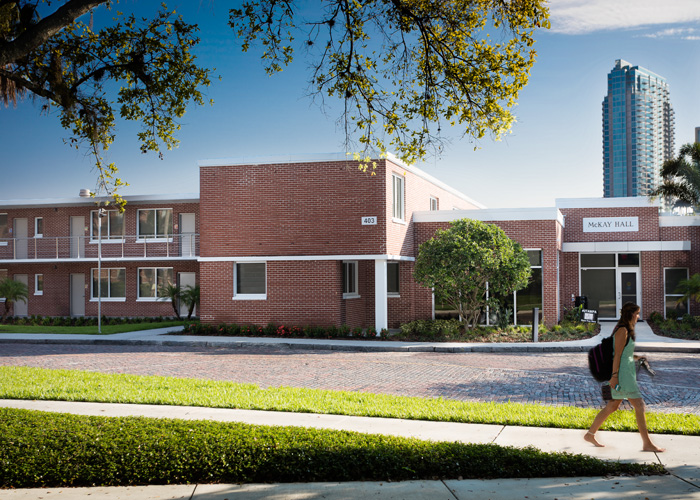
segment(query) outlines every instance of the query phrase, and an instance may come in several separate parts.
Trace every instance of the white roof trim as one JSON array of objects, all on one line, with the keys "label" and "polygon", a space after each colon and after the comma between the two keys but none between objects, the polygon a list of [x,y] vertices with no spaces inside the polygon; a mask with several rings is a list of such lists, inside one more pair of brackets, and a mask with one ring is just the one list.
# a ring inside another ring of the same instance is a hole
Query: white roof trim
[{"label": "white roof trim", "polygon": [[659,216],[659,227],[681,227],[700,226],[700,216]]},{"label": "white roof trim", "polygon": [[[39,207],[60,207],[89,205],[96,206],[98,203],[111,202],[113,198],[104,196],[94,197],[86,197],[39,199],[0,200],[0,209],[28,208]],[[199,193],[185,193],[181,194],[134,195],[122,195],[128,204],[141,204],[188,203],[199,202]]]},{"label": "white roof trim", "polygon": [[641,196],[635,197],[594,198],[561,198],[555,199],[556,208],[612,208],[635,207],[660,207],[660,200],[650,201],[647,197]]},{"label": "white roof trim", "polygon": [[314,255],[280,256],[242,256],[220,257],[199,257],[198,262],[250,262],[273,261],[313,261],[358,260],[376,260],[399,261],[415,261],[415,257],[396,255],[380,254],[374,255]]},{"label": "white roof trim", "polygon": [[466,218],[483,221],[507,221],[530,220],[557,220],[563,227],[564,223],[564,216],[557,208],[548,207],[544,208],[508,208],[473,210],[451,210],[429,211],[417,211],[413,213],[413,222],[449,222],[460,219]]},{"label": "white roof trim", "polygon": [[667,251],[691,251],[691,241],[619,241],[617,242],[566,242],[562,244],[562,252],[594,253],[617,252]]}]

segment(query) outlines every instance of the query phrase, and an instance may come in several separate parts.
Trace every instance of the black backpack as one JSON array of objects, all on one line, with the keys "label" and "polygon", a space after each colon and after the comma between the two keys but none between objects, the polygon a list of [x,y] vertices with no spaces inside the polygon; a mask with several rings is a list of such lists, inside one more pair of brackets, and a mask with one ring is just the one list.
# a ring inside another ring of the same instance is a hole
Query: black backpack
[{"label": "black backpack", "polygon": [[[589,369],[593,377],[599,382],[605,382],[611,380],[613,369],[613,364],[614,338],[616,330],[621,326],[616,326],[611,336],[605,338],[597,345],[589,350],[588,355],[588,359]],[[628,333],[625,346],[629,340],[629,333]]]}]

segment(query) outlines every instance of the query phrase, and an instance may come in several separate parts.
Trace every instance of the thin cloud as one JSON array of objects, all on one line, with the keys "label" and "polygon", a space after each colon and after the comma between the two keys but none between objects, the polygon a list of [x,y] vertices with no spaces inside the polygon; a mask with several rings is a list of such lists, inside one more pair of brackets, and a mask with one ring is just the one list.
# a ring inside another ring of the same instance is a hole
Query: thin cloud
[{"label": "thin cloud", "polygon": [[661,30],[654,33],[650,33],[642,35],[644,37],[656,39],[667,38],[678,38],[686,40],[696,40],[700,39],[700,36],[696,34],[697,30],[693,28],[670,28]]},{"label": "thin cloud", "polygon": [[551,31],[564,34],[586,34],[598,31],[606,31],[618,29],[634,29],[659,25],[665,25],[682,24],[700,21],[700,2],[696,0],[667,0],[661,3],[657,0],[549,0],[548,4],[550,11]]}]

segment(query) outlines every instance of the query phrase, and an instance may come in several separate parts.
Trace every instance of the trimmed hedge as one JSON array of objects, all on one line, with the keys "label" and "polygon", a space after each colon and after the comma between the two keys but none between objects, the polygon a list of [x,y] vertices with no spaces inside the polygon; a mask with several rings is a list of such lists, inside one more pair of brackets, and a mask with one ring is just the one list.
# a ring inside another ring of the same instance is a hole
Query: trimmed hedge
[{"label": "trimmed hedge", "polygon": [[629,474],[662,474],[666,472],[659,464],[628,464],[604,461],[591,457],[561,453],[546,453],[533,448],[520,449],[493,445],[427,442],[415,439],[363,434],[345,431],[318,430],[290,427],[268,427],[234,423],[137,418],[91,417],[0,408],[0,487],[9,488],[206,483],[366,481],[388,481],[448,478],[516,478],[594,476]]}]

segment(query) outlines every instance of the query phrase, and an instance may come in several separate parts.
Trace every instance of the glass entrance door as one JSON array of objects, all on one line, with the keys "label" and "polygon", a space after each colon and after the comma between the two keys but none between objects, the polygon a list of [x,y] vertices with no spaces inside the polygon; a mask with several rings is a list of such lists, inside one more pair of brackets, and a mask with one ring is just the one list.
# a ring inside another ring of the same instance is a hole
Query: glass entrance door
[{"label": "glass entrance door", "polygon": [[638,291],[639,273],[638,269],[633,270],[627,269],[618,269],[617,311],[619,311],[625,302],[632,302],[636,304],[640,303],[638,295]]}]

